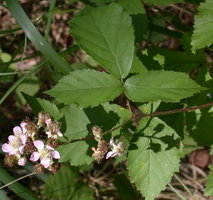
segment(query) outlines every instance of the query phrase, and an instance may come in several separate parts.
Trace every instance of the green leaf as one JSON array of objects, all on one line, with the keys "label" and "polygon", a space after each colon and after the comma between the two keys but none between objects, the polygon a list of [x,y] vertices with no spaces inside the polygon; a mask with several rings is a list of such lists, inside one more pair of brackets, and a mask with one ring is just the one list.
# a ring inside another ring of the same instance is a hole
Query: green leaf
[{"label": "green leaf", "polygon": [[143,74],[136,75],[128,79],[125,83],[125,93],[131,100],[139,102],[145,102],[161,100],[167,102],[177,102],[181,99],[186,98],[191,96],[195,93],[199,92],[204,89],[188,77],[188,75],[183,73],[170,71],[151,71]]},{"label": "green leaf", "polygon": [[71,31],[72,35],[76,38],[78,44],[90,55],[98,62],[109,72],[113,75],[118,78],[125,78],[128,74],[130,70],[132,64],[134,53],[134,33],[133,28],[131,23],[131,19],[127,12],[123,11],[121,7],[117,4],[114,3],[112,4],[96,8],[88,7],[71,21]]},{"label": "green leaf", "polygon": [[54,175],[50,175],[48,179],[47,179],[42,192],[43,196],[44,196],[49,199],[59,200],[63,199],[64,200],[71,200],[71,196],[75,193],[75,189],[79,174],[77,170],[75,168],[67,167],[69,166],[64,166]]},{"label": "green leaf", "polygon": [[[163,115],[159,116],[160,119],[164,121],[167,125],[174,129],[177,134],[182,138],[184,138],[185,137],[184,132],[184,116],[185,116],[183,112],[179,112],[181,113],[175,113],[171,115]],[[182,109],[183,107],[183,105],[179,103],[163,103],[159,106],[158,110],[162,111],[175,110]]]},{"label": "green leaf", "polygon": [[[36,195],[29,190],[18,182],[16,182],[8,186],[10,190],[11,190],[19,196],[26,200],[38,200],[40,199],[36,197]],[[6,184],[12,181],[14,181],[14,179],[5,169],[1,168],[0,169],[0,179],[2,183]]]},{"label": "green leaf", "polygon": [[155,59],[160,56],[165,59],[165,63],[163,63],[163,69],[166,70],[171,70],[183,72],[191,72],[192,69],[195,68],[196,64],[198,67],[198,65],[206,63],[206,58],[204,52],[197,52],[196,55],[192,54],[188,54],[177,51],[173,51],[166,49],[161,48],[154,46],[152,46],[148,48],[148,55],[153,57]]},{"label": "green leaf", "polygon": [[177,3],[183,3],[183,0],[144,0],[148,3],[150,3],[160,5],[165,5]]},{"label": "green leaf", "polygon": [[148,71],[146,67],[144,65],[140,60],[138,57],[138,56],[135,55],[133,61],[130,73],[144,73]]},{"label": "green leaf", "polygon": [[94,191],[89,187],[85,184],[81,183],[76,189],[74,194],[73,195],[70,199],[71,200],[95,200],[95,198],[93,196]]},{"label": "green leaf", "polygon": [[[97,125],[101,127],[103,131],[111,130],[111,128],[120,124],[130,116],[130,112],[126,109],[114,104],[105,103],[105,104],[97,106],[92,108],[82,109],[73,104],[68,107],[65,107],[62,112],[63,112],[65,120],[66,121],[62,124],[66,124],[66,127],[64,127],[64,135],[67,140],[72,140],[84,138],[91,135],[91,126]],[[71,165],[79,165],[88,164],[93,161],[91,147],[96,145],[92,139],[88,137],[88,140],[71,143],[60,146],[58,149],[61,155],[60,162],[65,162],[70,161]]]},{"label": "green leaf", "polygon": [[16,98],[18,102],[19,102],[22,107],[26,102],[22,94],[22,92],[28,93],[27,94],[32,96],[36,94],[39,90],[39,82],[38,77],[34,76],[31,76],[31,78],[27,80],[21,84],[20,84],[16,90]]},{"label": "green leaf", "polygon": [[208,48],[212,43],[213,45],[213,36],[212,38],[213,30],[213,1],[211,0],[207,0],[203,3],[201,3],[199,8],[198,9],[198,15],[195,16],[194,32],[193,32],[191,44],[192,46],[192,51],[194,52],[198,49],[203,48],[207,46]]},{"label": "green leaf", "polygon": [[132,185],[128,179],[124,174],[120,174],[122,175],[116,175],[114,178],[114,183],[117,190],[118,196],[119,194],[120,199],[125,200],[137,200],[137,197],[135,192],[132,186]]},{"label": "green leaf", "polygon": [[[204,193],[205,196],[213,196],[213,164],[211,164],[210,169],[210,170],[209,174],[207,178],[207,182],[206,187]],[[211,155],[213,155],[213,145],[211,148]]]},{"label": "green leaf", "polygon": [[[193,123],[193,126],[191,131],[190,132],[191,136],[200,144],[210,146],[213,144],[213,136],[211,131],[209,130],[213,130],[213,122],[212,124],[213,118],[213,112],[206,113],[206,112],[201,113],[197,112],[195,112],[194,115],[190,113],[190,115],[188,115],[188,123]],[[194,116],[196,118],[195,121],[193,120]],[[192,120],[194,121],[189,121]],[[199,116],[196,116],[197,115]]]},{"label": "green leaf", "polygon": [[158,110],[158,108],[161,103],[161,101],[155,101],[157,102],[149,103],[145,103],[142,105],[138,106],[138,108],[143,112],[141,113],[148,114],[152,113],[156,111],[157,108]]},{"label": "green leaf", "polygon": [[65,121],[66,122],[62,123],[66,125],[64,133],[65,138],[68,140],[79,139],[83,138],[87,136],[89,132],[88,127],[91,122],[90,121],[84,111],[84,110],[78,107],[74,104],[73,104],[68,107],[65,107],[62,111],[64,115]]},{"label": "green leaf", "polygon": [[130,146],[128,152],[128,166],[130,177],[131,182],[135,183],[137,188],[142,194],[146,200],[153,200],[165,187],[170,181],[174,172],[177,172],[179,167],[179,158],[177,146],[179,142],[178,137],[174,130],[165,124],[164,122],[157,118],[153,118],[146,123],[144,123],[144,120],[141,121],[143,129],[136,135],[133,138],[132,144]]},{"label": "green leaf", "polygon": [[[58,148],[57,149],[59,152],[61,156],[59,162],[65,162],[69,161],[71,165],[76,166],[85,164],[89,164],[95,159],[91,156],[93,152],[91,151],[92,143],[93,142],[87,141],[78,141],[80,142],[75,142],[63,145],[62,145]],[[93,146],[95,146],[94,144]]]},{"label": "green leaf", "polygon": [[61,79],[57,85],[52,89],[46,92],[47,93],[55,97],[62,102],[66,104],[70,104],[75,103],[83,107],[87,107],[96,105],[112,100],[121,94],[123,89],[120,81],[119,81],[112,76],[104,72],[100,72],[93,70],[77,70],[73,72]]},{"label": "green leaf", "polygon": [[24,93],[22,93],[25,99],[32,109],[34,111],[32,112],[36,114],[41,111],[45,111],[46,112],[56,120],[60,119],[62,117],[62,113],[59,110],[57,106],[53,103],[51,103],[51,102],[44,99],[36,98]]},{"label": "green leaf", "polygon": [[[9,200],[9,197],[7,195],[5,190],[0,190],[0,199],[3,200]],[[2,186],[1,183],[0,186]]]},{"label": "green leaf", "polygon": [[139,0],[130,0],[132,1],[126,0],[118,0],[118,2],[127,12],[128,10],[128,13],[132,15],[141,14],[141,13],[144,14],[145,12],[145,10],[141,1]]}]

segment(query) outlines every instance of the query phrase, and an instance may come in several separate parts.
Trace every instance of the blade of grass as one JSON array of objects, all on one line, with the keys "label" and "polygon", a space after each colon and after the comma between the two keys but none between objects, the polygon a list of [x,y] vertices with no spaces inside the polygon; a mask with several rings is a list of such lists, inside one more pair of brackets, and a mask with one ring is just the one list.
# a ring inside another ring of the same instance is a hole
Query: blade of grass
[{"label": "blade of grass", "polygon": [[173,189],[174,193],[176,193],[177,196],[182,200],[188,200],[181,195],[171,184],[170,184],[167,185],[171,188],[172,191]]},{"label": "blade of grass", "polygon": [[18,74],[27,73],[31,72],[28,70],[29,71],[16,72],[0,73],[0,76],[10,76]]},{"label": "blade of grass", "polygon": [[36,28],[29,19],[22,8],[17,0],[5,0],[7,4],[7,6],[13,16],[22,28],[27,36],[32,42],[39,51],[47,58],[48,58],[51,63],[55,68],[58,71],[64,74],[70,73],[69,72],[69,64],[62,59],[50,45],[41,35]]},{"label": "blade of grass", "polygon": [[[3,200],[9,200],[9,198],[7,196],[5,191],[4,190],[0,190],[0,199]],[[0,185],[1,187],[1,183]]]},{"label": "blade of grass", "polygon": [[[13,61],[14,59],[17,55],[22,49],[24,46],[24,42],[21,42],[18,47],[13,53],[11,58],[9,62]],[[6,72],[7,68],[8,70],[9,64],[7,64],[3,65],[3,66],[0,70],[2,72]]]},{"label": "blade of grass", "polygon": [[[36,197],[35,194],[34,194],[29,190],[25,187],[19,183],[17,182],[14,183],[8,186],[10,190],[11,190],[19,196],[26,200],[38,200],[40,199]],[[5,185],[6,184],[15,180],[5,169],[1,168],[0,169],[0,177],[1,183],[2,181]]]},{"label": "blade of grass", "polygon": [[14,63],[19,62],[22,60],[22,61],[37,57],[40,55],[38,54],[31,56],[23,58],[24,59],[18,58],[20,59],[11,60],[7,62],[0,63],[0,67],[5,65],[8,64],[9,65]]},{"label": "blade of grass", "polygon": [[48,40],[49,39],[49,35],[50,29],[52,18],[53,12],[51,12],[55,9],[56,1],[57,0],[51,0],[49,8],[49,11],[47,15],[47,23],[45,31],[45,39]]},{"label": "blade of grass", "polygon": [[[49,61],[47,60],[43,62],[38,66],[34,68],[34,69],[24,76],[22,77],[9,88],[5,94],[4,94],[0,100],[0,106],[8,96],[17,88],[20,84],[34,73],[36,72],[46,65]],[[60,53],[61,56],[63,57],[70,53],[77,51],[79,48],[79,47],[75,45],[66,50]]]},{"label": "blade of grass", "polygon": [[192,194],[188,188],[180,178],[175,174],[174,175],[174,176],[179,182],[187,192],[192,198]]},{"label": "blade of grass", "polygon": [[23,81],[29,77],[34,73],[39,70],[43,67],[49,62],[47,60],[41,63],[41,64],[36,67],[31,71],[27,74],[22,77],[11,86],[3,96],[0,100],[0,106],[6,98],[20,85]]},{"label": "blade of grass", "polygon": [[19,30],[21,30],[21,28],[13,28],[15,29],[1,30],[0,31],[0,35],[1,35],[5,34],[3,35],[8,34],[15,32]]}]

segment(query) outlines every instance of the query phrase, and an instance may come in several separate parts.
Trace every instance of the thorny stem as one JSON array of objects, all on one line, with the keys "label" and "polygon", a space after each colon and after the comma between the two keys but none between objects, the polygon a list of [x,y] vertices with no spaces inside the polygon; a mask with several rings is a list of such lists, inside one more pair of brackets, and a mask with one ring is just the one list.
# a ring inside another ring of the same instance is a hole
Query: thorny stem
[{"label": "thorny stem", "polygon": [[[103,135],[105,135],[123,127],[126,124],[132,120],[135,119],[135,120],[138,119],[150,117],[156,117],[156,116],[172,114],[184,112],[191,112],[195,110],[200,109],[207,107],[213,106],[213,102],[212,102],[198,106],[191,107],[178,109],[165,111],[161,111],[155,112],[149,114],[145,114],[143,113],[137,115],[133,114],[125,121],[121,125],[114,127],[109,130],[104,132]],[[80,141],[89,140],[93,140],[93,137],[92,136],[88,137],[79,139],[72,140],[68,142],[64,143],[66,144]]]},{"label": "thorny stem", "polygon": [[28,174],[17,179],[6,184],[1,187],[0,186],[0,190],[16,182],[25,178],[36,174],[36,172],[34,172],[29,174]]}]

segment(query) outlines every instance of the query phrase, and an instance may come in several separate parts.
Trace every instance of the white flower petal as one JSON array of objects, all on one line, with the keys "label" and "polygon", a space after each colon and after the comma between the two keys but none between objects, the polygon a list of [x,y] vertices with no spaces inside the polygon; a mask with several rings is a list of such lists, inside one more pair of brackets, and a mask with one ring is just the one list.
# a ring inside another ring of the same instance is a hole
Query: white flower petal
[{"label": "white flower petal", "polygon": [[59,137],[63,137],[63,134],[59,131],[57,134]]},{"label": "white flower petal", "polygon": [[107,159],[111,157],[115,157],[117,154],[117,152],[113,151],[109,151],[106,156],[106,160]]},{"label": "white flower petal", "polygon": [[60,159],[60,155],[58,151],[53,151],[52,150],[51,155],[54,159]]},{"label": "white flower petal", "polygon": [[22,129],[23,134],[25,134],[27,131],[27,129],[25,128],[27,124],[26,122],[22,122],[20,125]]},{"label": "white flower petal", "polygon": [[110,141],[109,145],[110,143],[110,146],[114,146],[115,145],[114,138],[111,138]]},{"label": "white flower petal", "polygon": [[53,150],[55,149],[51,147],[52,146],[46,145],[46,149],[54,151]]},{"label": "white flower petal", "polygon": [[21,136],[20,134],[20,139],[22,143],[22,144],[26,144],[28,136],[29,135],[22,134]]},{"label": "white flower petal", "polygon": [[48,131],[46,133],[49,139],[51,137],[51,133],[52,132]]},{"label": "white flower petal", "polygon": [[44,148],[44,143],[40,140],[35,140],[33,143],[35,147],[39,150],[45,149]]},{"label": "white flower petal", "polygon": [[11,135],[8,137],[9,143],[13,143],[14,141],[14,143],[19,142],[19,138],[13,135]]},{"label": "white flower petal", "polygon": [[12,146],[10,144],[6,143],[5,142],[2,146],[2,151],[8,153],[12,152],[13,150]]},{"label": "white flower petal", "polygon": [[22,134],[22,129],[18,126],[17,126],[13,128],[13,132],[15,136],[18,136]]},{"label": "white flower petal", "polygon": [[43,168],[48,168],[50,164],[50,160],[51,162],[50,158],[42,158],[40,163],[45,167]]},{"label": "white flower petal", "polygon": [[38,160],[40,157],[40,153],[39,152],[35,152],[31,154],[30,159],[33,163],[34,162],[38,161]]},{"label": "white flower petal", "polygon": [[20,154],[23,154],[24,150],[24,146],[26,145],[23,145],[18,148]]},{"label": "white flower petal", "polygon": [[20,158],[18,161],[18,165],[23,166],[26,164],[27,159],[25,158]]},{"label": "white flower petal", "polygon": [[52,122],[51,118],[50,118],[45,121],[45,122],[48,127]]}]

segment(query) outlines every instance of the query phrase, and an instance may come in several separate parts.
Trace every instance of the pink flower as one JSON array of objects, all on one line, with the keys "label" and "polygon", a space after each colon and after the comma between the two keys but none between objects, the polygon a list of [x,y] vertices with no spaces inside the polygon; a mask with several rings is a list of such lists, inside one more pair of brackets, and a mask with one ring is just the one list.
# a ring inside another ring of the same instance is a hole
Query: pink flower
[{"label": "pink flower", "polygon": [[27,137],[27,135],[23,135],[23,134],[18,135],[19,133],[20,132],[16,132],[16,135],[10,135],[8,138],[9,142],[8,143],[4,143],[2,146],[2,151],[8,153],[9,155],[22,154],[23,154],[23,150],[25,145],[26,145]]},{"label": "pink flower", "polygon": [[53,163],[53,159],[60,159],[60,155],[58,151],[56,151],[51,147],[48,145],[44,145],[44,143],[40,140],[35,140],[33,143],[35,147],[36,147],[38,151],[31,154],[30,160],[33,162],[35,162],[39,160],[40,158],[40,163],[45,167],[43,168],[48,168]]},{"label": "pink flower", "polygon": [[117,139],[116,141],[116,143],[112,137],[110,141],[110,146],[112,147],[112,151],[109,151],[106,156],[106,159],[109,159],[107,158],[118,156],[116,155],[120,156],[124,155],[124,147],[123,142],[119,142],[119,144]]},{"label": "pink flower", "polygon": [[27,131],[25,127],[27,123],[25,122],[23,122],[19,125],[21,126],[17,126],[13,128],[13,132],[15,136],[19,136],[27,133]]}]

